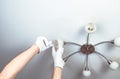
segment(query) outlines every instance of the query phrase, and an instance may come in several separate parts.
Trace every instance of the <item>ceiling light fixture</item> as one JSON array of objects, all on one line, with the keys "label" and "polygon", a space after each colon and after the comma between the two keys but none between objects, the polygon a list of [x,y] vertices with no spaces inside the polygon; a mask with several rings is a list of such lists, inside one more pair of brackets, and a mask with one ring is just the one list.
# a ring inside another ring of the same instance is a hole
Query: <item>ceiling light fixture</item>
[{"label": "ceiling light fixture", "polygon": [[105,41],[98,43],[94,45],[90,44],[89,42],[89,38],[90,34],[96,31],[96,25],[93,23],[88,23],[86,27],[85,28],[86,32],[88,33],[86,43],[82,45],[77,43],[71,42],[64,42],[64,45],[70,45],[68,44],[76,45],[80,47],[80,50],[77,51],[69,55],[64,58],[63,58],[65,62],[69,59],[68,58],[72,56],[77,53],[82,53],[86,55],[84,67],[83,71],[83,75],[86,77],[88,77],[92,74],[91,73],[89,66],[88,67],[89,61],[89,54],[93,54],[94,53],[104,58],[105,59],[109,66],[112,70],[116,70],[119,66],[118,62],[114,61],[113,61],[109,58],[105,56],[99,52],[95,50],[96,45],[97,46],[105,43],[109,43],[115,45],[115,46],[120,47],[120,37],[118,37],[113,40],[109,41]]}]

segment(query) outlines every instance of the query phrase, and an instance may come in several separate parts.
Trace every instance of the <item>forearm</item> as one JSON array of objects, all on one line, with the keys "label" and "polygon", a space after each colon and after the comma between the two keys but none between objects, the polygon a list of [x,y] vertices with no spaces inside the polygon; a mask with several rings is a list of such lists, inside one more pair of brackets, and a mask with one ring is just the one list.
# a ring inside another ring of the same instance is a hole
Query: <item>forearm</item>
[{"label": "forearm", "polygon": [[6,66],[1,73],[1,74],[9,79],[13,79],[23,68],[32,58],[34,56],[39,52],[39,48],[35,45],[33,45],[33,46],[19,55],[17,56],[7,65]]},{"label": "forearm", "polygon": [[62,68],[58,67],[55,67],[54,70],[52,79],[62,79]]}]

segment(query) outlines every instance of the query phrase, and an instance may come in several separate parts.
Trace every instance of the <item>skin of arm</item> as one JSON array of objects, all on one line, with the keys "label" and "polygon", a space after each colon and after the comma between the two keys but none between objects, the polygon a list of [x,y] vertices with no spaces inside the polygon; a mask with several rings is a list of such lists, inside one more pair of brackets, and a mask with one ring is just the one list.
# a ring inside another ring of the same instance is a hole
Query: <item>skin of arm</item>
[{"label": "skin of arm", "polygon": [[[0,79],[14,79],[16,76],[25,66],[37,53],[38,55],[38,52],[43,50],[47,48],[48,46],[49,48],[48,44],[47,47],[44,43],[44,41],[47,45],[48,43],[48,42],[46,38],[44,37],[39,37],[36,42],[36,45],[34,45],[30,48],[23,52],[17,56],[6,65],[3,70],[0,74]],[[54,56],[53,57],[56,62],[55,61],[55,65],[52,79],[61,79],[62,75],[62,69],[64,65],[64,63],[62,59],[61,58],[63,57],[61,57],[63,53],[63,48],[59,48],[58,52],[57,50],[57,55],[55,51],[51,53],[54,53]]]},{"label": "skin of arm", "polygon": [[62,79],[62,68],[58,67],[55,67],[54,70],[53,74],[53,78],[51,79]]},{"label": "skin of arm", "polygon": [[29,49],[28,49],[17,56],[12,60],[11,59],[10,63],[7,64],[4,68],[0,74],[0,79],[14,79],[18,73],[22,70],[27,63],[39,52],[39,47],[36,45],[31,46]]}]

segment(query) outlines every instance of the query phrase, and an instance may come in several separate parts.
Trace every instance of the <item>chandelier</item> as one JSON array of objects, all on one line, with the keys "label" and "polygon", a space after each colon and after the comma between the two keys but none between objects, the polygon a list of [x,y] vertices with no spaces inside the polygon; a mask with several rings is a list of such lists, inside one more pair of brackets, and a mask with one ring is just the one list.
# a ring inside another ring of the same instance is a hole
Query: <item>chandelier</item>
[{"label": "chandelier", "polygon": [[95,47],[102,44],[107,43],[113,44],[114,45],[118,47],[120,47],[120,37],[115,38],[114,40],[108,41],[103,41],[99,43],[95,44],[94,45],[89,42],[89,40],[90,34],[96,31],[96,25],[93,23],[88,23],[86,27],[85,28],[85,29],[88,34],[87,33],[87,38],[85,39],[87,39],[85,44],[82,45],[77,43],[71,42],[64,42],[64,45],[71,45],[69,44],[75,45],[80,47],[80,49],[73,53],[63,58],[63,59],[65,62],[72,56],[77,53],[84,53],[82,54],[86,55],[84,67],[82,74],[83,72],[83,76],[88,77],[92,74],[91,73],[88,63],[89,63],[89,58],[87,57],[91,54],[96,54],[104,58],[106,61],[108,65],[112,70],[116,70],[119,66],[118,62],[114,61],[111,61],[113,60],[109,58],[100,53],[101,52],[96,51]]}]

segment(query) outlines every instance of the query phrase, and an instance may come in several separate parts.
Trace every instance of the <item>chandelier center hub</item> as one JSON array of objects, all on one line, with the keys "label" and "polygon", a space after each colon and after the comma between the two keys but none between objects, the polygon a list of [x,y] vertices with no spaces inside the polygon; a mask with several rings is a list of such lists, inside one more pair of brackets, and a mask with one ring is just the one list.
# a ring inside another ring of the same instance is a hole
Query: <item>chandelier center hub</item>
[{"label": "chandelier center hub", "polygon": [[93,45],[89,44],[87,44],[89,45],[85,44],[81,46],[80,51],[85,54],[90,54],[94,52],[95,51],[95,47]]}]

